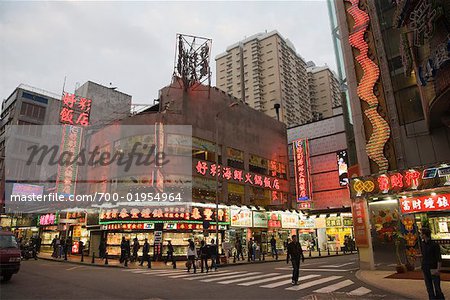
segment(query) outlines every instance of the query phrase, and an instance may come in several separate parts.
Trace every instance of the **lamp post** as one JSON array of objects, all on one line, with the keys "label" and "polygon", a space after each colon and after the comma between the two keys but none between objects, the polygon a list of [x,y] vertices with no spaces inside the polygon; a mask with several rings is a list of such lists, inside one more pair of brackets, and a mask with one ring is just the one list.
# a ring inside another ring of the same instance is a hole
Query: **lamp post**
[{"label": "lamp post", "polygon": [[[216,171],[218,168],[218,153],[219,149],[218,140],[218,122],[220,114],[226,110],[236,106],[240,103],[235,101],[230,104],[224,109],[216,113],[215,118],[215,157]],[[218,254],[219,248],[219,243],[218,222],[219,200],[219,190],[218,186],[219,182],[219,172],[216,172],[216,187],[215,196],[216,208],[215,212],[216,220],[216,239],[217,255],[217,259],[219,254],[219,252]]]}]

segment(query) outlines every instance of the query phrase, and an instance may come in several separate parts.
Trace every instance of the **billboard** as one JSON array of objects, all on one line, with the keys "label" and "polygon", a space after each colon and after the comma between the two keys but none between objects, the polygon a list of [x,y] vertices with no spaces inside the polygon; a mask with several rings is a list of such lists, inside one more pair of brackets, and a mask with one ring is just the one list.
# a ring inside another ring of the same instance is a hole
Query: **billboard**
[{"label": "billboard", "polygon": [[349,182],[348,175],[348,157],[347,152],[346,150],[342,150],[337,152],[337,160],[338,168],[339,180],[339,184],[342,186],[347,186]]}]

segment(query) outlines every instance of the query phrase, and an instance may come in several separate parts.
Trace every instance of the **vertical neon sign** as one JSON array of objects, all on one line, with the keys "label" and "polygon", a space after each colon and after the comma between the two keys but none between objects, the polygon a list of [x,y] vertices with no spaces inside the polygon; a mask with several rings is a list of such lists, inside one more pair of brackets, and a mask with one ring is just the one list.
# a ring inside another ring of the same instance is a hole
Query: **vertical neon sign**
[{"label": "vertical neon sign", "polygon": [[297,201],[303,201],[311,199],[310,195],[311,189],[309,177],[310,177],[309,168],[309,150],[308,143],[306,139],[301,139],[293,142],[294,168],[295,173],[296,191]]},{"label": "vertical neon sign", "polygon": [[352,32],[349,37],[349,41],[351,46],[359,50],[359,54],[356,59],[364,71],[357,88],[357,93],[360,99],[368,104],[368,108],[364,109],[364,112],[372,126],[372,132],[366,144],[366,151],[369,158],[377,164],[378,168],[378,172],[387,172],[389,164],[384,154],[384,147],[390,136],[390,128],[387,122],[377,111],[379,103],[378,99],[374,93],[374,87],[379,77],[380,73],[379,69],[376,63],[369,58],[369,46],[365,39],[366,34],[370,19],[368,14],[359,8],[360,0],[344,0],[351,3],[351,7],[347,11],[353,18],[355,22]]}]

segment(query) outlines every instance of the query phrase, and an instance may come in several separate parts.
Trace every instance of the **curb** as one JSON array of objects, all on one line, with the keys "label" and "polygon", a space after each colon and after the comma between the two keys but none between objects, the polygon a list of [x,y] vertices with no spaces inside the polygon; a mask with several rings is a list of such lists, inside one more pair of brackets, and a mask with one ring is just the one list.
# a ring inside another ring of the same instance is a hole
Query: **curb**
[{"label": "curb", "polygon": [[37,259],[43,260],[56,262],[63,263],[80,265],[87,266],[91,266],[107,268],[125,268],[124,266],[114,265],[105,265],[95,264],[85,262],[81,262],[65,260],[59,260],[51,258],[36,256],[39,258]]},{"label": "curb", "polygon": [[[94,264],[87,262],[64,260],[60,260],[44,257],[38,256],[37,255],[38,259],[62,263],[73,264],[87,266],[99,267],[106,268],[114,268],[131,269],[135,269],[139,270],[142,268],[134,268],[126,267],[122,265],[105,265],[94,263]],[[247,265],[278,262],[282,262],[287,261],[284,259],[277,260],[271,260],[248,262],[247,261],[240,263],[222,264],[218,266],[219,268],[228,267]],[[351,254],[332,255],[309,257],[305,257],[305,260],[322,258],[331,257],[343,256],[357,254],[355,253]],[[150,268],[156,270],[170,270],[173,268]],[[86,258],[89,259],[89,257]]]},{"label": "curb", "polygon": [[401,291],[395,290],[382,285],[375,282],[369,280],[360,274],[362,270],[358,270],[355,274],[356,278],[361,281],[376,288],[404,298],[411,299],[421,299],[419,298],[412,298],[411,295],[402,293]]}]

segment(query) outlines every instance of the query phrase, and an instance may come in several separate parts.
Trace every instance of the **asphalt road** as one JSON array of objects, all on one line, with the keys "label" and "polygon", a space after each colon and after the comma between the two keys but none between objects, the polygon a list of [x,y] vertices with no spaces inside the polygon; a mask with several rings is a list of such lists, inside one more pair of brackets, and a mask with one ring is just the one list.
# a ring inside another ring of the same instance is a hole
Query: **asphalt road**
[{"label": "asphalt road", "polygon": [[358,268],[357,255],[338,257],[327,257],[315,259],[307,259],[301,266],[301,277],[299,285],[293,287],[290,282],[291,267],[284,262],[278,262],[224,267],[215,272],[190,274],[183,269],[171,270],[127,269],[84,266],[40,260],[36,261],[24,261],[18,274],[14,275],[9,283],[0,283],[0,299],[161,299],[349,299],[401,299],[397,296],[370,286],[360,281],[354,275]]}]

